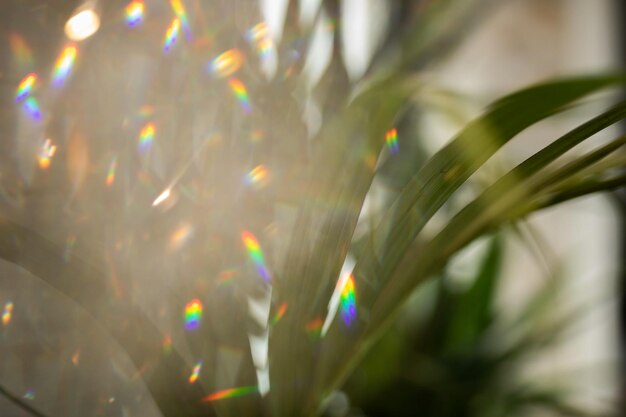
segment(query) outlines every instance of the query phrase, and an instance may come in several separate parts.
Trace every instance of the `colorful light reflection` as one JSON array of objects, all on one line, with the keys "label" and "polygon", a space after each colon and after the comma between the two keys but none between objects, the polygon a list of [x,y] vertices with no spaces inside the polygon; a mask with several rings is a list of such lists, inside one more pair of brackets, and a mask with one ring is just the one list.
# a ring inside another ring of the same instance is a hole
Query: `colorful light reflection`
[{"label": "colorful light reflection", "polygon": [[248,40],[256,46],[257,52],[262,59],[268,58],[274,48],[273,41],[269,35],[269,31],[268,26],[266,22],[261,22],[249,29],[247,35]]},{"label": "colorful light reflection", "polygon": [[209,70],[217,77],[223,78],[233,74],[242,66],[244,59],[244,54],[237,49],[231,49],[224,52],[212,60],[209,66]]},{"label": "colorful light reflection", "polygon": [[56,154],[56,145],[53,145],[50,139],[46,139],[46,140],[40,149],[39,153],[37,157],[39,166],[42,169],[46,169],[50,167],[52,157]]},{"label": "colorful light reflection", "polygon": [[259,165],[251,170],[246,176],[246,183],[251,186],[261,187],[267,182],[268,172],[267,168],[263,165]]},{"label": "colorful light reflection", "polygon": [[283,318],[286,312],[288,307],[288,303],[282,303],[279,307],[272,321],[272,324],[275,325]]},{"label": "colorful light reflection", "polygon": [[192,39],[191,38],[191,31],[187,14],[183,4],[181,0],[170,0],[170,4],[175,14],[179,20],[182,24],[184,30],[188,40]]},{"label": "colorful light reflection", "polygon": [[258,386],[244,386],[246,387],[231,388],[218,391],[207,396],[202,399],[202,402],[209,402],[229,398],[240,397],[246,395],[252,394],[258,392]]},{"label": "colorful light reflection", "polygon": [[16,102],[21,102],[29,95],[37,80],[37,75],[34,73],[30,73],[22,79],[18,86],[16,93],[16,97],[15,98]]},{"label": "colorful light reflection", "polygon": [[28,97],[24,102],[23,107],[26,112],[30,117],[36,121],[40,121],[42,118],[42,114],[39,105],[38,101],[33,97]]},{"label": "colorful light reflection", "polygon": [[12,314],[14,307],[14,303],[10,301],[5,304],[2,315],[2,322],[4,326],[6,326],[11,323],[10,322],[12,318]]},{"label": "colorful light reflection", "polygon": [[76,59],[77,53],[77,47],[74,45],[67,45],[63,50],[57,59],[54,68],[53,74],[52,83],[55,87],[59,87],[63,85],[68,77],[74,65]]},{"label": "colorful light reflection", "polygon": [[391,128],[386,134],[386,140],[387,146],[389,149],[391,153],[395,154],[399,151],[398,138],[397,132],[396,128]]},{"label": "colorful light reflection", "polygon": [[252,111],[249,98],[248,93],[244,84],[239,80],[235,78],[231,78],[229,81],[229,85],[231,89],[235,95],[240,104],[242,108],[246,113],[250,113]]},{"label": "colorful light reflection", "polygon": [[106,179],[106,184],[109,188],[110,187],[112,186],[115,180],[116,169],[117,165],[117,157],[113,157],[109,165],[108,171]]},{"label": "colorful light reflection", "polygon": [[138,25],[143,20],[144,12],[145,7],[143,1],[137,0],[133,0],[126,6],[125,11],[126,19],[128,26],[133,27]]},{"label": "colorful light reflection", "polygon": [[191,384],[195,383],[198,379],[202,368],[203,362],[204,361],[199,361],[194,367],[191,374],[188,379],[188,382]]},{"label": "colorful light reflection", "polygon": [[266,282],[270,283],[271,277],[268,268],[266,267],[263,254],[257,239],[253,234],[247,231],[242,231],[241,236],[243,242],[248,252],[249,257],[251,258],[255,265],[258,273],[262,278]]},{"label": "colorful light reflection", "polygon": [[190,331],[195,330],[199,328],[202,316],[203,306],[200,300],[194,299],[187,303],[185,310],[185,326],[186,330]]},{"label": "colorful light reflection", "polygon": [[189,240],[193,234],[194,228],[189,224],[185,223],[176,228],[172,234],[170,238],[170,249],[179,249]]},{"label": "colorful light reflection", "polygon": [[147,123],[143,128],[140,133],[139,138],[138,149],[141,154],[144,154],[148,152],[152,145],[155,133],[155,127],[153,123]]},{"label": "colorful light reflection", "polygon": [[167,30],[163,45],[164,52],[168,53],[176,42],[179,32],[180,26],[180,22],[179,18],[174,18]]},{"label": "colorful light reflection", "polygon": [[341,291],[340,306],[341,315],[344,322],[347,326],[351,326],[357,317],[356,302],[355,287],[354,282],[354,278],[352,274],[350,274],[345,281],[343,287]]}]

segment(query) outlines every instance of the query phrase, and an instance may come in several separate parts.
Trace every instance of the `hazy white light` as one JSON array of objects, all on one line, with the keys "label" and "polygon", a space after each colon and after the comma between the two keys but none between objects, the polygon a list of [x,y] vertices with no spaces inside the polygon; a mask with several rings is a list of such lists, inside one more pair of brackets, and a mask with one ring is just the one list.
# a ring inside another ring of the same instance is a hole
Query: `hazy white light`
[{"label": "hazy white light", "polygon": [[168,198],[170,197],[171,191],[169,188],[165,190],[154,200],[154,201],[152,205],[155,206],[159,205],[160,204]]},{"label": "hazy white light", "polygon": [[267,22],[271,36],[274,41],[279,41],[282,35],[288,4],[288,0],[261,0],[261,10],[265,21]]},{"label": "hazy white light", "polygon": [[99,17],[93,10],[89,9],[87,10],[83,10],[73,15],[67,22],[65,26],[65,31],[66,35],[70,40],[77,41],[81,41],[91,36],[99,29],[100,23]]},{"label": "hazy white light", "polygon": [[258,384],[258,389],[261,396],[263,397],[269,393],[270,389],[269,367],[262,369],[257,369],[256,372]]}]

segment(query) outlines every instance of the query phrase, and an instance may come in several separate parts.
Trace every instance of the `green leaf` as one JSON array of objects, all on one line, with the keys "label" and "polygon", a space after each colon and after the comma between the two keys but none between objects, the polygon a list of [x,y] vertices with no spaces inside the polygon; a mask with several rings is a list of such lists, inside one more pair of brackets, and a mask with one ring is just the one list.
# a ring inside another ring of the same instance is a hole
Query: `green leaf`
[{"label": "green leaf", "polygon": [[567,189],[559,190],[546,197],[545,197],[534,205],[528,207],[528,210],[536,210],[552,206],[563,202],[594,193],[604,191],[615,190],[626,186],[626,173],[606,180],[592,180],[581,183],[575,186],[569,187]]},{"label": "green leaf", "polygon": [[490,244],[487,255],[483,261],[478,275],[470,289],[461,296],[457,301],[449,331],[447,346],[453,352],[475,344],[477,340],[483,334],[491,322],[494,295],[500,275],[500,267],[502,260],[502,241],[496,236]]},{"label": "green leaf", "polygon": [[[429,219],[472,174],[503,145],[527,127],[559,111],[581,97],[617,82],[623,82],[623,78],[605,77],[559,81],[530,88],[502,99],[493,104],[487,114],[471,123],[453,141],[432,157],[428,163],[413,177],[392,208],[392,213],[379,227],[379,246],[375,248],[373,255],[381,260],[383,277],[396,265],[406,249]],[[414,222],[412,213],[417,213],[419,219]]]},{"label": "green leaf", "polygon": [[[495,227],[505,220],[512,220],[517,208],[541,188],[551,183],[552,177],[545,178],[541,176],[535,175],[538,171],[581,142],[601,130],[621,120],[626,117],[626,102],[622,102],[612,109],[582,125],[563,136],[523,162],[487,189],[453,218],[440,233],[429,242],[424,249],[423,254],[416,262],[415,276],[407,280],[421,279],[432,269],[446,261],[452,254],[486,230]],[[610,150],[619,147],[611,143],[605,148],[581,159],[589,163],[593,162]],[[573,173],[572,167],[581,168],[580,162],[564,167],[565,172]],[[403,283],[395,281],[396,291],[398,287],[403,288]]]},{"label": "green leaf", "polygon": [[[426,244],[420,256],[416,260],[412,269],[395,277],[393,284],[386,287],[383,296],[387,299],[393,298],[396,302],[408,291],[446,262],[452,254],[483,233],[500,225],[505,221],[509,221],[526,214],[529,211],[524,209],[526,201],[530,199],[546,185],[543,177],[534,174],[574,146],[597,132],[626,117],[626,101],[614,108],[584,124],[565,135],[522,163],[487,189],[453,218],[439,234]],[[607,152],[607,149],[617,149],[613,143],[604,149],[581,159],[591,162]],[[389,314],[393,307],[388,304],[380,303],[375,306],[377,315]],[[571,170],[572,166],[581,166],[578,164],[565,166],[564,170]],[[546,182],[550,183],[551,177]]]},{"label": "green leaf", "polygon": [[[307,179],[309,186],[302,194],[301,208],[294,227],[284,268],[273,288],[283,302],[288,302],[290,312],[275,329],[270,340],[269,350],[271,366],[273,412],[278,416],[295,414],[303,409],[303,396],[310,394],[308,387],[294,385],[293,380],[310,381],[317,365],[314,360],[316,345],[306,333],[306,324],[313,320],[323,320],[329,299],[348,251],[361,209],[375,172],[376,161],[384,142],[385,133],[408,102],[415,90],[410,78],[372,85],[358,97],[321,132]],[[304,406],[313,411],[317,403]],[[292,363],[299,363],[295,370]]]},{"label": "green leaf", "polygon": [[[403,263],[406,269],[394,272],[426,223],[434,214],[469,177],[502,146],[527,127],[566,108],[578,99],[601,89],[624,81],[624,77],[590,77],[551,82],[532,87],[498,101],[491,106],[486,114],[471,123],[450,143],[434,155],[412,179],[393,206],[390,214],[379,226],[375,244],[360,257],[353,273],[360,306],[359,317],[367,317],[367,325],[362,322],[348,333],[336,321],[330,328],[322,344],[318,381],[318,390],[332,389],[342,381],[370,344],[394,318],[399,306],[415,286],[442,265],[459,246],[455,246],[453,251],[443,252],[445,238],[414,254]],[[455,238],[455,234],[450,234],[445,239]]]}]

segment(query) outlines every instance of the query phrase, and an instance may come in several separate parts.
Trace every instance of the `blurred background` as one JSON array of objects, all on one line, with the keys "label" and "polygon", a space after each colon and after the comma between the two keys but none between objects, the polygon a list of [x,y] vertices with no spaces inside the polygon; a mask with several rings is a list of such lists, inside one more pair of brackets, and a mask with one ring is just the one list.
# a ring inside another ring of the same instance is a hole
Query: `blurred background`
[{"label": "blurred background", "polygon": [[[232,327],[247,327],[248,303],[233,308],[237,296],[231,279],[243,270],[241,256],[227,255],[231,229],[239,231],[243,206],[264,200],[241,183],[264,150],[257,144],[272,135],[312,136],[323,120],[324,106],[313,99],[299,112],[284,106],[285,116],[304,121],[292,131],[276,132],[253,115],[245,120],[246,100],[231,83],[241,105],[225,104],[228,88],[194,78],[187,67],[206,67],[207,58],[231,47],[247,52],[250,48],[238,33],[251,29],[260,10],[274,38],[280,38],[287,1],[186,2],[193,25],[205,18],[209,22],[184,51],[180,46],[187,29],[181,17],[178,44],[167,41],[169,2],[145,1],[146,13],[134,26],[127,2],[5,0],[0,9],[0,211],[4,217],[63,246],[66,259],[104,256],[113,293],[106,297],[129,300],[169,338],[162,349],[176,348],[190,364],[198,363],[201,342],[184,339],[180,316],[193,295],[210,289],[205,314],[214,339],[222,341],[211,363],[203,362],[221,387],[234,386],[245,367],[254,369],[263,350],[253,338],[232,333]],[[624,270],[624,197],[606,194],[581,199],[542,212],[464,249],[439,278],[416,290],[393,329],[373,349],[343,387],[330,397],[326,416],[371,416],[622,415],[625,370],[620,333],[620,276]],[[364,223],[394,186],[393,171],[417,163],[440,148],[491,101],[518,88],[558,76],[611,72],[623,66],[626,8],[620,0],[510,0],[481,10],[453,49],[437,66],[418,68],[430,87],[414,102],[419,111],[403,130],[420,139],[414,146],[401,137],[404,159],[374,183],[362,217]],[[0,304],[3,308],[3,325],[0,331],[0,387],[48,416],[157,416],[161,415],[140,377],[141,372],[103,326],[68,297],[8,259],[0,261]],[[341,57],[355,89],[384,33],[393,32],[398,11],[393,2],[381,0],[345,0],[341,3]],[[578,110],[528,129],[476,174],[477,185],[489,182],[586,117]],[[324,26],[320,24],[304,68],[309,88],[321,79],[333,57],[333,42]],[[16,90],[30,73],[37,73],[38,100],[16,106]],[[233,157],[208,156],[206,151],[232,145],[224,131],[245,139],[246,149]],[[281,154],[294,162],[271,175],[297,175],[299,147],[284,146]],[[34,416],[0,395],[0,416]],[[46,267],[46,248],[24,246],[16,256],[29,256]],[[303,1],[301,20],[312,20],[320,1]],[[276,74],[283,70],[271,57],[263,61],[258,74]],[[456,196],[448,214],[474,195],[470,186]],[[264,289],[243,279],[239,285],[262,300]],[[86,9],[96,15],[68,27],[69,18]],[[271,236],[261,212],[248,222]],[[74,278],[60,263],[49,272]],[[218,271],[208,284],[199,277],[207,270]],[[429,223],[427,230],[438,230],[445,214]],[[217,177],[221,184],[205,189],[202,184]],[[131,312],[110,318],[125,324]],[[250,95],[267,93],[255,89],[245,77]],[[606,140],[615,130],[594,138],[596,144]],[[53,89],[40,87],[49,73]],[[262,374],[248,375],[261,387]],[[102,295],[94,283],[93,300]],[[66,49],[71,40],[79,52]],[[589,103],[586,110],[607,104]]]}]

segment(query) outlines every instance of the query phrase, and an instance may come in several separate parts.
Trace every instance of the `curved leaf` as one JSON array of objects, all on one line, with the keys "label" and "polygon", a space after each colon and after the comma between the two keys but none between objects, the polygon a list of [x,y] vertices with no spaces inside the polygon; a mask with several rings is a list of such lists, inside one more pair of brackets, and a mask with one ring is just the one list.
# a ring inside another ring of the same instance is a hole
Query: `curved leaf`
[{"label": "curved leaf", "polygon": [[416,260],[414,269],[397,277],[392,284],[386,287],[376,305],[375,314],[382,319],[382,315],[388,314],[392,306],[384,303],[392,293],[397,298],[430,274],[437,267],[441,265],[455,252],[485,231],[508,221],[525,215],[530,210],[524,210],[525,202],[543,188],[552,184],[554,177],[558,178],[574,172],[573,167],[578,169],[583,166],[580,160],[590,164],[614,150],[618,149],[623,142],[621,138],[599,150],[565,167],[554,176],[544,177],[535,175],[537,171],[548,164],[580,142],[614,123],[626,118],[626,101],[611,110],[578,127],[528,159],[492,185],[454,217],[443,230],[426,245],[422,253]]},{"label": "curved leaf", "polygon": [[[443,262],[441,254],[430,245],[428,250],[422,250],[410,256],[407,251],[426,223],[464,182],[503,145],[527,127],[555,113],[563,110],[577,100],[602,88],[625,81],[623,77],[593,77],[552,82],[532,87],[504,98],[494,103],[485,115],[472,122],[450,143],[434,155],[412,179],[392,207],[390,215],[380,224],[375,233],[374,245],[364,250],[353,273],[360,305],[359,315],[368,319],[360,322],[358,328],[346,332],[338,322],[333,323],[323,341],[318,389],[331,389],[337,385],[371,342],[368,338],[374,338],[394,316],[393,312],[409,294],[414,285]],[[610,122],[604,121],[598,122],[597,130],[621,117],[622,109],[613,114]],[[404,257],[407,261],[402,263],[407,269],[394,273]]]}]

